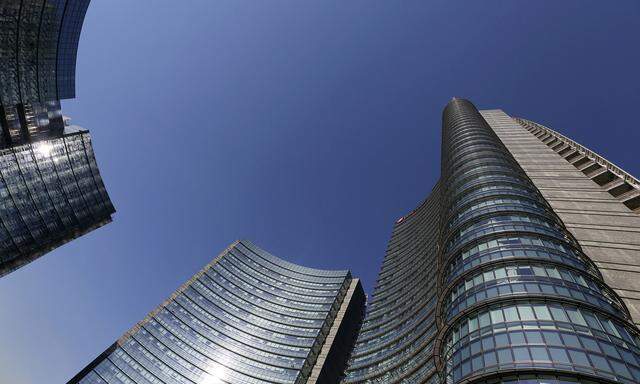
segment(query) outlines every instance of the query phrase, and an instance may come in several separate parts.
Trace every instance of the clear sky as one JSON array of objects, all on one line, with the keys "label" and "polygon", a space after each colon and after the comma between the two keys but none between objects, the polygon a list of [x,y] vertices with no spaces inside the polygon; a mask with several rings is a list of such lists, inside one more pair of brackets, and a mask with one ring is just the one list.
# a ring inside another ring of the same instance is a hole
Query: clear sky
[{"label": "clear sky", "polygon": [[0,383],[64,383],[235,239],[244,238],[289,261],[322,268],[349,268],[364,281],[366,291],[372,288],[394,220],[414,208],[428,193],[438,177],[442,107],[454,96],[469,98],[481,109],[495,108],[548,125],[600,153],[636,176],[640,175],[638,156],[640,89],[640,3],[636,1],[597,2],[577,1],[394,1],[94,0],[89,8],[80,42],[77,73],[77,99],[63,103],[63,112],[91,132],[102,175],[117,210],[112,223],[49,254],[0,280]]}]

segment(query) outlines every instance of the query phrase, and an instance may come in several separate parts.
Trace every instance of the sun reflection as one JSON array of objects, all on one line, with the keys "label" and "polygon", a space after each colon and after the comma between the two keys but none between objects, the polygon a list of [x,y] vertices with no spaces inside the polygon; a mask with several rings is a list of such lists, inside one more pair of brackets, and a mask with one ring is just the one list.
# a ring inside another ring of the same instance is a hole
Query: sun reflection
[{"label": "sun reflection", "polygon": [[220,364],[216,364],[210,366],[207,370],[207,374],[204,375],[202,380],[199,384],[224,384],[223,378],[224,380],[226,377],[226,367]]},{"label": "sun reflection", "polygon": [[41,142],[34,145],[37,152],[41,154],[43,156],[48,156],[50,155],[53,148],[53,146],[48,142]]}]

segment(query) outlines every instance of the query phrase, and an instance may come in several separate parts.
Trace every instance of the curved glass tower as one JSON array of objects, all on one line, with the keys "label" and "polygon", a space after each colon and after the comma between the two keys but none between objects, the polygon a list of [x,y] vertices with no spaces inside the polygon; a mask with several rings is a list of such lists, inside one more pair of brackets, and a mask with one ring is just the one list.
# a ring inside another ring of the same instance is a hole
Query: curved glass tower
[{"label": "curved glass tower", "polygon": [[76,127],[67,127],[67,131],[63,137],[4,149],[0,149],[0,258],[0,276],[8,274],[67,242],[110,222],[114,210],[99,172],[89,133]]},{"label": "curved glass tower", "polygon": [[[627,305],[605,281],[598,267],[590,258],[501,139],[516,147],[520,141],[498,125],[491,126],[468,100],[454,99],[444,109],[441,178],[429,197],[414,211],[396,222],[376,287],[343,383],[635,383],[640,382],[640,339]],[[526,158],[534,164],[536,154]]]},{"label": "curved glass tower", "polygon": [[[441,230],[439,319],[441,323],[437,355],[443,377],[449,383],[474,382],[490,377],[506,381],[510,373],[553,372],[584,379],[590,378],[631,383],[640,380],[639,339],[629,313],[618,295],[603,282],[601,274],[532,183],[507,149],[471,103],[465,100],[453,100],[444,111],[442,165],[442,195]],[[534,376],[527,382],[549,382]]]},{"label": "curved glass tower", "polygon": [[75,98],[75,68],[77,49],[83,21],[90,0],[16,0],[0,2],[0,85],[0,102],[2,106]]},{"label": "curved glass tower", "polygon": [[437,331],[435,319],[437,298],[436,289],[437,271],[434,267],[437,261],[436,245],[438,237],[438,207],[440,196],[440,188],[437,184],[430,196],[413,212],[397,221],[394,226],[392,235],[372,298],[367,306],[367,313],[352,354],[344,383],[391,383],[400,382],[423,383],[434,377],[435,369],[433,354],[433,344]]},{"label": "curved glass tower", "polygon": [[7,274],[63,244],[110,222],[114,209],[99,173],[88,131],[70,126],[62,114],[60,100],[75,97],[75,68],[77,48],[84,18],[90,0],[17,0],[13,1],[0,1],[0,256],[0,276]]},{"label": "curved glass tower", "polygon": [[59,100],[75,98],[75,71],[77,50],[84,17],[91,0],[19,0],[0,2],[0,124],[2,131],[0,138],[0,147],[8,147],[55,137],[63,136],[64,126]]},{"label": "curved glass tower", "polygon": [[110,383],[193,383],[197,384],[230,383],[336,383],[342,373],[364,309],[364,294],[357,279],[353,279],[348,271],[335,271],[306,268],[277,258],[247,241],[241,241],[233,244],[179,289],[69,382],[85,384]]}]

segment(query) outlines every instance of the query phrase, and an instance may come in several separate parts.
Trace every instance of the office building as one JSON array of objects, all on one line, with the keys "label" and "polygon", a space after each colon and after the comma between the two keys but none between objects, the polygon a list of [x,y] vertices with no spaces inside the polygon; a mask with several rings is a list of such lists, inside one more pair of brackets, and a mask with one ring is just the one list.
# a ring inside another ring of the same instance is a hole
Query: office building
[{"label": "office building", "polygon": [[373,295],[343,383],[640,383],[640,340],[638,336],[640,278],[640,225],[637,180],[596,154],[544,126],[522,119],[515,119],[498,110],[478,111],[468,100],[454,99],[444,109],[441,176],[431,193],[419,207],[396,222]]},{"label": "office building", "polygon": [[194,383],[200,384],[237,383],[311,383],[315,384],[338,383],[364,312],[364,294],[358,279],[352,278],[350,272],[313,269],[290,263],[274,256],[247,241],[234,243],[178,289],[170,297],[124,335],[71,380],[68,384],[127,383]]},{"label": "office building", "polygon": [[111,215],[114,211],[97,166],[89,133],[76,126],[66,126],[64,134],[58,138],[0,149],[0,277],[32,261],[55,248],[111,221]]},{"label": "office building", "polygon": [[76,57],[81,29],[90,0],[17,0],[15,1],[3,1],[0,5],[0,121],[2,127],[1,148],[54,137],[60,137],[63,133],[62,113],[60,111],[60,100],[75,98],[75,75]]},{"label": "office building", "polygon": [[32,261],[55,248],[111,221],[114,210],[99,173],[88,131],[77,127],[70,126],[62,114],[60,100],[75,97],[75,63],[81,29],[89,0],[18,0],[0,2],[0,194],[2,198],[0,206],[0,277]]}]

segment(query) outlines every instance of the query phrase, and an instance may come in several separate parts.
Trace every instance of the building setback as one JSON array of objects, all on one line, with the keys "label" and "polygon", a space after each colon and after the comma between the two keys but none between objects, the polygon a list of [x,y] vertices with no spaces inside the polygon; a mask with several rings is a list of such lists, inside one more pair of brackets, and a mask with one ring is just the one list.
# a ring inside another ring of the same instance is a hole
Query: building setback
[{"label": "building setback", "polygon": [[337,383],[344,370],[347,358],[363,315],[365,296],[358,279],[354,279],[348,271],[335,271],[307,268],[279,259],[247,241],[234,243],[177,290],[165,301],[72,379],[68,384],[127,383],[194,383],[198,384],[239,383]]},{"label": "building setback", "polygon": [[638,331],[638,281],[640,240],[636,180],[602,158],[554,132],[529,121],[511,118],[499,110],[479,112],[468,100],[454,99],[444,109],[441,177],[428,198],[418,208],[395,223],[381,271],[359,335],[343,383],[640,383],[640,342]]},{"label": "building setback", "polygon": [[69,126],[61,111],[60,100],[75,97],[75,67],[78,42],[89,0],[18,0],[0,2],[0,251],[0,277],[32,261],[55,248],[111,221],[111,216],[115,211],[99,174],[88,131]]}]

